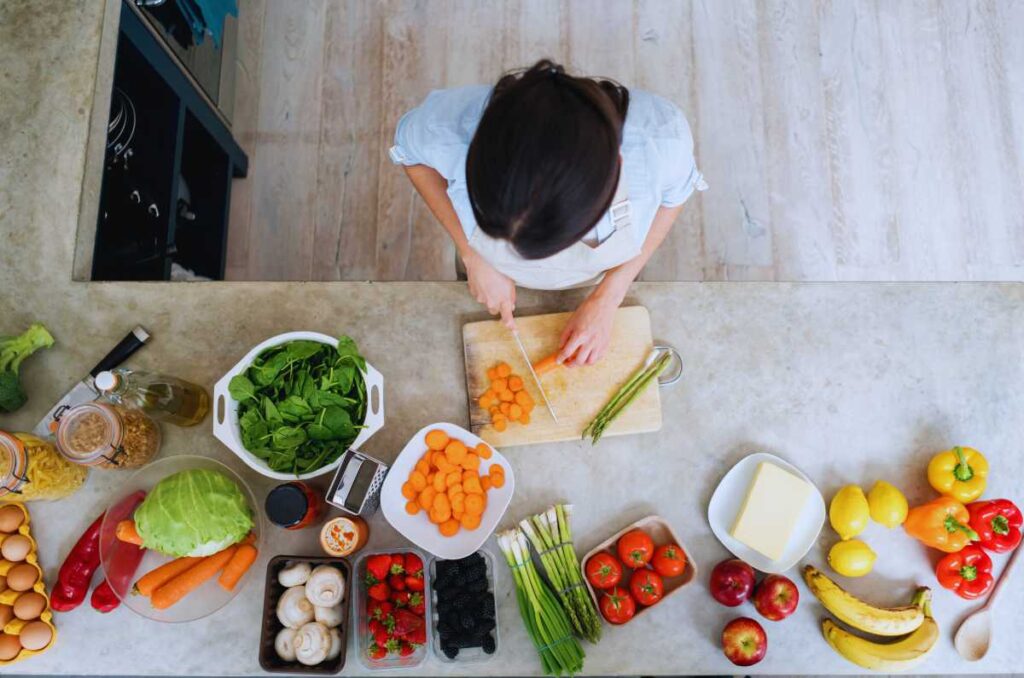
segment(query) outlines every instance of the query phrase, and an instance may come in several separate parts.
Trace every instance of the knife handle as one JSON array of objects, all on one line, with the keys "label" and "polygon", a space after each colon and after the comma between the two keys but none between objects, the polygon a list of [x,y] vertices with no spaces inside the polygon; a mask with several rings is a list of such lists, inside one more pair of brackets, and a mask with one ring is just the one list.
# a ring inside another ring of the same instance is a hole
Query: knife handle
[{"label": "knife handle", "polygon": [[138,350],[149,340],[150,335],[142,326],[137,326],[126,335],[109,353],[104,356],[89,373],[93,378],[101,372],[114,369],[126,360]]}]

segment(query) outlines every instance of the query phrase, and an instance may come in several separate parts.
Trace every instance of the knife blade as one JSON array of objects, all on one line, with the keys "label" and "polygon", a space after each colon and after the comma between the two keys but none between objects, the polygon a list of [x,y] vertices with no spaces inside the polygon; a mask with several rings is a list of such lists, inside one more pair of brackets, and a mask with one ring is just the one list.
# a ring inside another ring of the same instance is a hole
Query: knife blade
[{"label": "knife blade", "polygon": [[517,329],[512,329],[511,331],[518,347],[526,363],[534,383],[540,393],[546,407],[555,423],[560,424],[559,420],[550,402],[538,377],[533,368],[532,363],[524,347]]},{"label": "knife blade", "polygon": [[44,438],[54,433],[56,423],[67,410],[83,403],[95,400],[100,395],[94,384],[95,376],[104,371],[108,371],[118,366],[131,356],[149,340],[150,334],[140,326],[136,326],[109,352],[105,355],[87,375],[73,386],[47,413],[32,430],[35,435]]}]

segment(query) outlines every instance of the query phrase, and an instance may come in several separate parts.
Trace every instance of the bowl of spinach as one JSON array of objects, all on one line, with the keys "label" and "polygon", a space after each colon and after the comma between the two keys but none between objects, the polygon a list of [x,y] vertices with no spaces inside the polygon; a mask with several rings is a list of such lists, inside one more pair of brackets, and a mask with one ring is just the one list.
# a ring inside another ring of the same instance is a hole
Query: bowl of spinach
[{"label": "bowl of spinach", "polygon": [[270,338],[255,347],[214,386],[215,415],[213,425],[214,435],[252,468],[266,476],[279,479],[309,478],[330,472],[338,466],[342,454],[349,448],[357,448],[383,426],[383,377],[360,355],[356,343],[347,336],[336,338],[313,332],[291,332]]}]

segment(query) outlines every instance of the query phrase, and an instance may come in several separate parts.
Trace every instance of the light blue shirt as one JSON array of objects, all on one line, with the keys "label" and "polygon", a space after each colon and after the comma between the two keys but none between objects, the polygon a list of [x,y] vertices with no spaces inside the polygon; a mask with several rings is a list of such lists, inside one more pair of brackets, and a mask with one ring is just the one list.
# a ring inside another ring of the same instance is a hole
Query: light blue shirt
[{"label": "light blue shirt", "polygon": [[[685,202],[695,190],[705,190],[707,186],[695,162],[691,131],[682,111],[668,100],[644,91],[632,89],[622,140],[623,175],[627,182],[634,229],[642,245],[658,208],[676,206]],[[477,227],[466,187],[465,166],[469,146],[491,94],[492,86],[480,85],[432,91],[421,105],[407,112],[398,123],[394,145],[389,152],[393,163],[405,165],[427,165],[439,172],[448,182],[447,191],[467,237],[471,237]],[[606,213],[588,236],[601,242],[614,231],[610,216]]]}]

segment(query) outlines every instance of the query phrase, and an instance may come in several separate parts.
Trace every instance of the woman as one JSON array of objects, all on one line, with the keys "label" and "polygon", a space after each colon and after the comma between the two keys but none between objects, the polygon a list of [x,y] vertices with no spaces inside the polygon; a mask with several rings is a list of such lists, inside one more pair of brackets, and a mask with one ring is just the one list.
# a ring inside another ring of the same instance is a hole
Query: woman
[{"label": "woman", "polygon": [[472,295],[512,329],[517,285],[534,289],[561,289],[586,285],[596,285],[568,321],[561,338],[559,360],[568,365],[593,364],[607,351],[615,312],[631,284],[663,240],[692,191],[707,188],[694,160],[692,136],[682,111],[666,100],[642,91],[631,91],[611,81],[570,76],[560,66],[544,59],[527,70],[504,75],[494,87],[476,86],[436,91],[399,121],[390,155],[395,163],[403,165],[411,182],[452,239],[465,266]]}]

